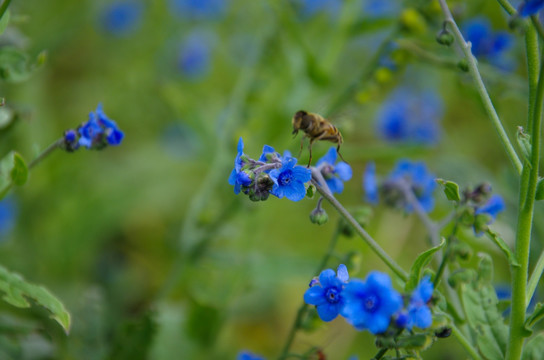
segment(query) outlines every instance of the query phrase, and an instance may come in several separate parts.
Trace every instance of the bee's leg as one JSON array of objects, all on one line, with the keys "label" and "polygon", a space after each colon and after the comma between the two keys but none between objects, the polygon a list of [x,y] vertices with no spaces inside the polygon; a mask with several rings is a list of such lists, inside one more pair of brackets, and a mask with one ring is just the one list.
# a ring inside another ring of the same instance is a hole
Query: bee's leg
[{"label": "bee's leg", "polygon": [[303,150],[303,147],[304,137],[302,137],[301,140],[300,150],[298,155],[297,158],[300,158],[300,156]]},{"label": "bee's leg", "polygon": [[342,160],[343,161],[347,163],[341,154],[339,150],[340,148],[340,143],[337,147],[337,153],[340,157]]},{"label": "bee's leg", "polygon": [[309,147],[308,146],[309,152],[309,161],[307,167],[308,168],[310,167],[312,159],[312,147],[313,143],[315,140],[315,138],[314,138],[310,140]]}]

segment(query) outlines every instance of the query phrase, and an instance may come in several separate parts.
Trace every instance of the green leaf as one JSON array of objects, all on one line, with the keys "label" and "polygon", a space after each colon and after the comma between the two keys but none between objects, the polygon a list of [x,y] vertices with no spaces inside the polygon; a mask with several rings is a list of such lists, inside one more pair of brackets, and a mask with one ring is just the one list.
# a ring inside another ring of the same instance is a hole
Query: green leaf
[{"label": "green leaf", "polygon": [[451,181],[447,181],[443,179],[436,179],[436,182],[443,186],[444,188],[444,192],[448,200],[453,201],[460,201],[459,185],[456,183]]},{"label": "green leaf", "polygon": [[516,260],[516,259],[513,253],[506,242],[497,234],[492,231],[488,229],[486,231],[489,236],[493,241],[502,251],[508,260],[508,261],[511,266],[518,267],[520,266]]},{"label": "green leaf", "polygon": [[0,48],[0,79],[11,82],[20,82],[26,80],[31,75],[33,71],[43,63],[43,54],[38,55],[37,59],[33,61],[29,60],[27,55],[14,47],[7,46]]},{"label": "green leaf", "polygon": [[523,350],[522,360],[538,360],[542,359],[542,354],[544,354],[544,333],[540,333],[528,341]]},{"label": "green leaf", "polygon": [[526,327],[531,328],[539,321],[543,318],[544,318],[544,304],[541,303],[537,303],[533,312],[526,320],[525,325]]},{"label": "green leaf", "polygon": [[535,197],[536,200],[544,200],[544,183],[543,178],[541,178],[538,180],[537,187]]},{"label": "green leaf", "polygon": [[9,23],[10,15],[9,8],[3,15],[1,19],[0,20],[0,35],[4,32],[7,27]]},{"label": "green leaf", "polygon": [[361,20],[354,23],[350,30],[351,35],[361,35],[361,34],[374,32],[382,30],[394,24],[394,21],[388,18],[377,18],[367,17]]},{"label": "green leaf", "polygon": [[20,186],[25,184],[27,180],[28,176],[28,169],[26,164],[23,158],[17,153],[13,151],[0,160],[0,200],[6,195],[10,188],[14,185]]},{"label": "green leaf", "polygon": [[422,271],[425,266],[429,263],[431,259],[433,254],[444,247],[446,243],[446,241],[443,237],[441,243],[437,246],[427,250],[419,255],[416,259],[411,268],[409,278],[404,289],[408,292],[414,290],[420,281]]},{"label": "green leaf", "polygon": [[15,119],[15,113],[10,109],[6,107],[0,107],[0,130],[2,130],[6,128],[11,124],[12,124],[14,119]]},{"label": "green leaf", "polygon": [[[505,354],[508,335],[508,328],[504,321],[502,316],[497,307],[498,301],[494,287],[491,284],[491,274],[474,277],[474,281],[460,284],[461,299],[465,312],[467,321],[475,335],[477,347],[482,355],[489,360],[503,360]],[[482,258],[480,268],[489,268],[491,257]]]},{"label": "green leaf", "polygon": [[3,293],[3,300],[14,306],[22,308],[27,308],[31,306],[27,298],[33,299],[38,304],[44,307],[52,313],[51,317],[59,323],[64,329],[67,334],[70,328],[70,315],[65,308],[61,301],[59,300],[46,289],[43,287],[26,282],[20,275],[10,272],[0,265],[0,289]]}]

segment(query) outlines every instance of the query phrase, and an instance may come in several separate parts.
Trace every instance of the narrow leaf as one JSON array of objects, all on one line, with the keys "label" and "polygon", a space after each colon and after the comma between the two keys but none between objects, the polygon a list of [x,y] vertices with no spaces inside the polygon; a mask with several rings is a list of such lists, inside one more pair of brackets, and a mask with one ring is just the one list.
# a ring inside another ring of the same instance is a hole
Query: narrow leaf
[{"label": "narrow leaf", "polygon": [[10,13],[9,8],[3,15],[0,20],[0,35],[4,32],[8,25],[10,17]]},{"label": "narrow leaf", "polygon": [[544,200],[544,183],[543,178],[541,178],[538,180],[537,187],[535,197],[536,200]]},{"label": "narrow leaf", "polygon": [[23,158],[16,152],[13,151],[0,160],[0,200],[6,195],[10,188],[14,185],[20,186],[27,182],[28,174],[28,169],[26,164]]},{"label": "narrow leaf", "polygon": [[59,323],[64,329],[67,334],[70,328],[70,315],[65,308],[61,301],[59,300],[46,289],[43,287],[26,282],[20,275],[10,272],[0,265],[0,291],[4,293],[3,300],[12,305],[17,307],[24,308],[30,307],[30,303],[28,302],[27,298],[33,299],[37,303],[45,308],[51,313],[51,317]]},{"label": "narrow leaf", "polygon": [[442,179],[436,179],[436,182],[443,186],[444,188],[444,192],[448,200],[453,201],[460,201],[459,185],[456,183],[451,181],[447,181]]},{"label": "narrow leaf", "polygon": [[437,246],[427,250],[419,255],[416,259],[410,270],[409,278],[404,289],[408,292],[410,292],[415,289],[418,284],[420,280],[422,271],[425,266],[430,262],[434,253],[443,248],[446,243],[446,241],[443,237],[441,243]]},{"label": "narrow leaf", "polygon": [[540,303],[537,303],[533,312],[526,320],[525,325],[526,327],[531,328],[538,322],[544,318],[544,304]]},{"label": "narrow leaf", "polygon": [[508,260],[508,261],[511,266],[518,267],[520,266],[516,260],[516,259],[513,253],[506,242],[497,234],[492,231],[488,229],[486,232],[493,241],[502,251]]}]

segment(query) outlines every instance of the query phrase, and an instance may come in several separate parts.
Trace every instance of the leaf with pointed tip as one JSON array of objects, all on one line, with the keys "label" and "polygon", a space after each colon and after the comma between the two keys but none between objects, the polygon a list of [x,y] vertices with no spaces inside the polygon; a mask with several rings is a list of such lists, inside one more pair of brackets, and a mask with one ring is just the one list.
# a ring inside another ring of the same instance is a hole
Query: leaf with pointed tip
[{"label": "leaf with pointed tip", "polygon": [[443,186],[443,190],[448,200],[457,202],[460,201],[459,185],[455,182],[449,181],[442,179],[436,179],[436,182]]},{"label": "leaf with pointed tip", "polygon": [[10,188],[14,185],[20,186],[27,182],[28,174],[28,169],[26,164],[23,158],[16,152],[13,151],[0,160],[0,200],[6,195]]},{"label": "leaf with pointed tip", "polygon": [[410,274],[407,282],[404,289],[408,292],[414,290],[420,281],[423,268],[429,263],[431,259],[433,254],[444,247],[446,243],[446,241],[443,237],[441,243],[437,246],[427,250],[419,255],[416,259],[412,266],[410,270]]}]

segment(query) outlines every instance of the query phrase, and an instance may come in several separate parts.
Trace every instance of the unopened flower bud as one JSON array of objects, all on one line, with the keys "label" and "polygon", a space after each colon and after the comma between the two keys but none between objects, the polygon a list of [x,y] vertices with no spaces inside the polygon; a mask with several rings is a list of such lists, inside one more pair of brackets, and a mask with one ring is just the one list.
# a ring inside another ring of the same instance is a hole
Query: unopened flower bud
[{"label": "unopened flower bud", "polygon": [[310,214],[310,219],[312,223],[316,224],[321,225],[325,224],[328,220],[328,215],[324,209],[320,208],[315,208]]},{"label": "unopened flower bud", "polygon": [[457,67],[464,72],[468,72],[469,71],[469,67],[468,62],[466,59],[462,59],[457,63]]},{"label": "unopened flower bud", "polygon": [[454,42],[454,37],[447,29],[443,29],[438,34],[436,38],[437,42],[442,45],[449,46]]},{"label": "unopened flower bud", "polygon": [[452,328],[450,327],[444,327],[442,328],[441,328],[436,331],[435,332],[435,336],[438,338],[446,338],[450,336],[452,332]]}]

